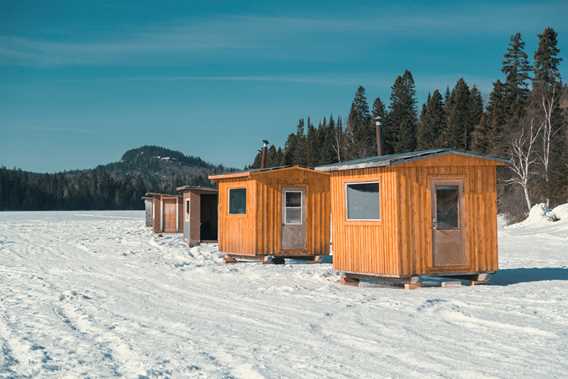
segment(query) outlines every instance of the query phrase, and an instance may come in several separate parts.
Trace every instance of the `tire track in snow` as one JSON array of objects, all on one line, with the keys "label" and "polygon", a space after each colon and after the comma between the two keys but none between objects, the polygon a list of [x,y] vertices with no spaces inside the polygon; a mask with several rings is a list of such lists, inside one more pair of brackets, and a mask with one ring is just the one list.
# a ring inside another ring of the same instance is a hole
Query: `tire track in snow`
[{"label": "tire track in snow", "polygon": [[66,303],[54,309],[54,311],[64,324],[82,339],[94,344],[102,359],[106,366],[110,366],[112,373],[116,376],[137,377],[146,374],[147,370],[139,357],[121,338],[109,331],[109,329],[99,326],[77,307],[69,303]]}]

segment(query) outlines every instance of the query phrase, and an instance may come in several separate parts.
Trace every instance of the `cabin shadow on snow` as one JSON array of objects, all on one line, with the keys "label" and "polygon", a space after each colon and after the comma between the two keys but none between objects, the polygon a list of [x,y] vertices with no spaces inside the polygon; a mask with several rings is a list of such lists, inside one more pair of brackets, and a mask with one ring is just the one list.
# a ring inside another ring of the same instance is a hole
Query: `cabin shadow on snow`
[{"label": "cabin shadow on snow", "polygon": [[509,285],[529,282],[548,281],[568,281],[568,267],[546,267],[542,268],[523,268],[503,269],[498,271],[491,279],[491,285],[500,285],[505,286]]}]

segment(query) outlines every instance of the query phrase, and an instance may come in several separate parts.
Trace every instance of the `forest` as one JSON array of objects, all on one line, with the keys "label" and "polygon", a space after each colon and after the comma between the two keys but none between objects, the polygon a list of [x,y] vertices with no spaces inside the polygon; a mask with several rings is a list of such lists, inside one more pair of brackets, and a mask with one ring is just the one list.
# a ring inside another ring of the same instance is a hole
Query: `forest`
[{"label": "forest", "polygon": [[[316,126],[310,118],[299,120],[294,132],[289,135],[283,146],[270,145],[266,161],[269,167],[296,164],[310,166],[377,155],[376,130],[378,124],[382,132],[382,144],[385,154],[444,147],[487,154],[511,160],[510,168],[500,169],[498,185],[498,204],[501,212],[506,213],[513,222],[525,216],[535,203],[544,203],[551,207],[568,201],[568,87],[563,85],[560,70],[561,61],[557,31],[546,27],[538,37],[538,45],[530,60],[521,33],[513,34],[505,50],[501,67],[501,77],[495,81],[486,99],[475,85],[460,78],[452,89],[433,89],[419,111],[416,98],[414,77],[408,69],[396,78],[392,86],[388,105],[377,96],[370,106],[364,86],[358,86],[347,118],[329,116],[319,121]],[[259,152],[251,165],[252,169],[260,167],[261,157]]]},{"label": "forest", "polygon": [[119,162],[99,166],[95,169],[63,172],[50,174],[41,174],[0,167],[0,210],[104,210],[143,209],[144,205],[140,198],[147,192],[175,193],[176,187],[184,185],[210,185],[208,178],[209,174],[231,170],[221,166],[212,165],[197,157],[187,156],[179,152],[156,146],[143,146],[126,152]]}]

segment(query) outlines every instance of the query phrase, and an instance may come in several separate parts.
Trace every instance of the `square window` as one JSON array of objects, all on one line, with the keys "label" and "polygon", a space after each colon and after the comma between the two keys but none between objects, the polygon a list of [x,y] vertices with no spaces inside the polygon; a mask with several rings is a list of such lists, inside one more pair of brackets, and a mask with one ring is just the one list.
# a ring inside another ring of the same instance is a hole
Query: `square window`
[{"label": "square window", "polygon": [[229,214],[246,214],[246,189],[242,188],[236,189],[229,189]]},{"label": "square window", "polygon": [[379,182],[374,182],[372,183],[354,183],[346,185],[347,209],[347,218],[350,220],[380,220],[380,203]]}]

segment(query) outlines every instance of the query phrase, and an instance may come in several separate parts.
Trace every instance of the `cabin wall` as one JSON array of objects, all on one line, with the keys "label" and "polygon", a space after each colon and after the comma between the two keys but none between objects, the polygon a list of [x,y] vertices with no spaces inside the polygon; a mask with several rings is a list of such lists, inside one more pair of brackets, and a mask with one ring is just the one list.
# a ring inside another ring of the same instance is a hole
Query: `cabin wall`
[{"label": "cabin wall", "polygon": [[[335,172],[331,173],[332,248],[334,269],[346,272],[386,276],[399,276],[401,272],[401,258],[399,254],[398,215],[398,185],[396,172],[391,168],[370,168]],[[353,221],[347,220],[346,195],[346,183],[370,182],[368,181],[378,181],[380,194],[380,221]]]},{"label": "cabin wall", "polygon": [[[432,203],[431,178],[464,179],[464,215],[465,248],[469,258],[468,272],[490,272],[498,270],[496,183],[496,168],[492,162],[469,158],[451,156],[408,163],[397,167],[399,180],[400,212],[399,228],[403,275],[416,275],[444,273],[444,271],[432,271]],[[449,268],[446,272],[453,272]]]},{"label": "cabin wall", "polygon": [[[330,227],[330,203],[329,176],[302,170],[283,170],[279,172],[275,172],[256,177],[257,225],[256,245],[258,254],[290,255],[329,255]],[[283,251],[281,245],[283,217],[283,188],[303,188],[305,192],[305,202],[306,248],[299,250],[289,250]]]},{"label": "cabin wall", "polygon": [[150,198],[146,198],[145,200],[144,198],[145,210],[145,226],[150,227],[152,226],[153,222],[153,216],[152,212],[153,206],[153,200]]},{"label": "cabin wall", "polygon": [[153,231],[156,233],[160,233],[162,232],[161,227],[161,202],[159,197],[156,196],[152,198],[153,208]]},{"label": "cabin wall", "polygon": [[[245,255],[254,256],[256,249],[256,186],[254,181],[246,178],[237,178],[235,179],[220,180],[218,184],[219,193],[218,204],[218,236],[219,248],[221,252],[239,255]],[[242,215],[229,215],[228,202],[229,188],[246,188],[247,204],[246,214]]]},{"label": "cabin wall", "polygon": [[181,226],[183,218],[183,210],[180,198],[166,197],[168,198],[162,198],[163,216],[164,219],[163,224],[163,233],[177,233],[182,231]]}]

